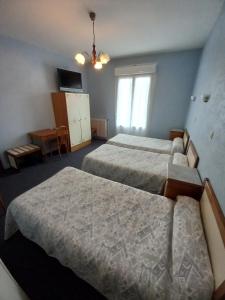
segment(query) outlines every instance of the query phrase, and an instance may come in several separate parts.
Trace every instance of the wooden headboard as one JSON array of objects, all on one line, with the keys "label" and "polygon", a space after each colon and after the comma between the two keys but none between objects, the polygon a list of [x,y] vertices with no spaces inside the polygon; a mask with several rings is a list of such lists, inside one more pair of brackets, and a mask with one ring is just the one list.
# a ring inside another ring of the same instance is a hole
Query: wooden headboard
[{"label": "wooden headboard", "polygon": [[184,149],[184,154],[186,152],[189,140],[190,136],[186,128],[184,131],[183,139]]},{"label": "wooden headboard", "polygon": [[199,157],[195,147],[192,141],[189,141],[187,152],[187,156],[188,162],[190,168],[197,168],[199,160]]},{"label": "wooden headboard", "polygon": [[215,300],[220,300],[225,299],[225,218],[219,204],[216,196],[210,183],[208,179],[206,179],[204,185],[204,190],[200,202],[202,221],[204,229],[210,257],[213,273],[214,274],[215,288],[213,298]]}]

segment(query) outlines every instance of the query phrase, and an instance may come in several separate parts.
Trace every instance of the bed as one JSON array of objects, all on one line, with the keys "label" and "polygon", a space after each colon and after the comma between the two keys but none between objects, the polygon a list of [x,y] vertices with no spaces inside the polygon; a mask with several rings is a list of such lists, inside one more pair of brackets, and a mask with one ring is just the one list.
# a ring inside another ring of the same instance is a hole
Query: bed
[{"label": "bed", "polygon": [[189,135],[187,130],[184,131],[183,139],[178,137],[173,140],[174,141],[145,137],[137,136],[125,134],[119,134],[114,137],[110,139],[109,139],[107,143],[112,145],[133,149],[140,150],[165,154],[172,154],[177,152],[184,153],[187,147],[189,139]]},{"label": "bed", "polygon": [[[76,274],[94,287],[109,299],[140,299],[144,300],[155,299],[211,299],[215,284],[215,296],[222,295],[225,277],[225,252],[220,230],[224,228],[224,222],[217,226],[218,213],[214,209],[216,202],[211,196],[212,190],[207,182],[200,204],[194,199],[185,197],[178,197],[177,202],[161,196],[155,195],[114,182],[91,175],[71,167],[67,167],[46,181],[15,199],[8,208],[6,217],[5,238],[7,239],[18,230],[26,237],[41,246],[47,254],[56,258],[64,265],[72,269]],[[202,209],[202,216],[211,257],[212,269],[202,226],[200,214],[200,205]],[[217,241],[218,247],[214,246]]]},{"label": "bed", "polygon": [[[173,158],[171,155],[151,152],[121,147],[109,144],[105,144],[85,156],[82,165],[82,170],[98,176],[103,177],[118,182],[156,194],[162,194],[167,175],[167,167],[169,162],[172,162]],[[187,163],[189,167],[197,167],[198,156],[196,151],[192,142],[190,141],[186,157],[188,162]]]}]

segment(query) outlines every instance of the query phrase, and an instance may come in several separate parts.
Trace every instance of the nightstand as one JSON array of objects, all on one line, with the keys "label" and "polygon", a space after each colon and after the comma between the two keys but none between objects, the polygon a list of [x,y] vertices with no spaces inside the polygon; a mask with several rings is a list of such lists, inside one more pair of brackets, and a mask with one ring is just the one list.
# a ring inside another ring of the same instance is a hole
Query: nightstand
[{"label": "nightstand", "polygon": [[198,173],[197,169],[193,168],[185,167],[169,163],[168,166],[168,170],[167,179],[164,191],[164,196],[169,197],[167,198],[175,199],[177,195],[183,195],[191,197],[197,199],[198,201],[201,197],[203,189],[202,188],[202,183]]},{"label": "nightstand", "polygon": [[177,137],[183,138],[184,132],[183,130],[177,129],[171,129],[170,132],[170,137],[169,135],[170,140],[172,140]]}]

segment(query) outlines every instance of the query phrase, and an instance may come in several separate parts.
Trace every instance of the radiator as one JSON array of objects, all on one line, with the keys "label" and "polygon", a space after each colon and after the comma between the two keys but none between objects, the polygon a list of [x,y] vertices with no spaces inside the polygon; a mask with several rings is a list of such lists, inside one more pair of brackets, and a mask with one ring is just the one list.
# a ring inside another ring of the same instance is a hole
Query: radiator
[{"label": "radiator", "polygon": [[107,139],[108,135],[108,123],[106,119],[97,119],[93,118],[92,120],[91,118],[91,126],[94,138],[95,137],[101,138],[103,139]]}]

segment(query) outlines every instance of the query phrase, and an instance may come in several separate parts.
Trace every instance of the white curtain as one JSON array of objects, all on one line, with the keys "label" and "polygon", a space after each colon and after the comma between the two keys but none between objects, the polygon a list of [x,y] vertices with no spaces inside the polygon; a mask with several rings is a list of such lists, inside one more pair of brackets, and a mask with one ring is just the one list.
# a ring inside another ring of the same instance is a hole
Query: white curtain
[{"label": "white curtain", "polygon": [[149,104],[149,99],[151,83],[151,75],[145,76],[138,76],[120,77],[118,78],[117,97],[117,109],[116,120],[117,132],[121,132],[140,135],[144,135],[146,131],[147,125],[148,110]]}]

